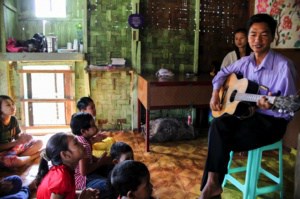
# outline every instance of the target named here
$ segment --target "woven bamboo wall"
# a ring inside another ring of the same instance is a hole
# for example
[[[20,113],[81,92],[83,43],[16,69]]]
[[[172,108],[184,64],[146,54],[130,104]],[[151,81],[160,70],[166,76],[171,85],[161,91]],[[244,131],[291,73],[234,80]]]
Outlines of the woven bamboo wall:
[[[131,13],[131,2],[128,0],[105,0],[97,1],[93,0],[88,7],[88,60],[90,64],[100,65],[101,64],[107,64],[111,62],[110,58],[113,57],[117,58],[120,57],[125,58],[128,66],[132,65],[131,64],[131,29],[127,23],[128,17]]]
[[[6,39],[12,37],[18,37],[19,30],[17,25],[18,19],[17,17],[16,10],[10,9],[17,7],[17,5],[16,0],[12,0],[12,1],[5,0],[4,2],[3,11],[4,19],[4,23],[8,25],[5,26],[5,31]]]
[[[96,106],[97,112],[97,118],[100,128],[105,129],[120,129],[118,128],[127,129],[131,129],[131,120],[132,116],[131,103],[131,92],[132,76],[126,71],[102,72],[97,71],[91,73],[91,96],[94,100]],[[123,121],[122,127],[118,125],[121,125],[117,122],[122,119]]]
[[[145,17],[145,27],[140,31],[142,44],[142,73],[155,73],[159,68],[163,67],[171,70],[176,73],[193,72],[194,36],[195,23],[194,20],[195,16],[194,1],[190,0],[162,1],[156,0],[141,1],[141,13],[143,13]]]
[[[206,72],[210,71],[212,63],[221,65],[221,63],[224,57],[229,51],[233,50],[233,34],[234,30],[240,28],[245,27],[245,24],[249,17],[250,9],[250,1],[246,0],[234,0],[230,1],[226,0],[200,0],[200,30],[199,53],[199,72]]]

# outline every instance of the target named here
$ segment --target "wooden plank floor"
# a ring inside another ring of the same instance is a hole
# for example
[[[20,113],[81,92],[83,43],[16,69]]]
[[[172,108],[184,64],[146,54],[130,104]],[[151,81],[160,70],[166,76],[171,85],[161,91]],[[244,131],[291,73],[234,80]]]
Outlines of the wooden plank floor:
[[[207,136],[203,135],[194,140],[163,143],[151,143],[150,148],[151,152],[148,153],[144,151],[144,138],[140,133],[126,132],[108,132],[107,134],[113,137],[118,141],[123,141],[131,145],[134,151],[135,160],[143,161],[149,168],[151,175],[151,180],[154,186],[154,197],[161,199],[196,199],[200,193],[200,182],[205,163],[207,150]],[[296,154],[284,152],[284,180],[285,198],[293,198],[294,186],[294,171]],[[21,176],[24,181],[24,184],[29,184],[34,178],[37,172],[38,166],[38,159],[31,166],[14,171],[1,171],[0,176],[5,176],[13,174],[17,174]],[[226,186],[222,195],[222,199],[238,199],[242,198],[242,194],[231,185]],[[276,170],[273,162],[276,161],[275,155],[269,154],[264,159],[264,165],[275,172]],[[237,164],[244,164],[247,158],[237,156],[236,158]],[[262,197],[263,198],[279,198],[279,194],[275,193]],[[46,141],[49,136],[43,136],[42,139]],[[35,198],[35,193],[33,193],[31,198]]]

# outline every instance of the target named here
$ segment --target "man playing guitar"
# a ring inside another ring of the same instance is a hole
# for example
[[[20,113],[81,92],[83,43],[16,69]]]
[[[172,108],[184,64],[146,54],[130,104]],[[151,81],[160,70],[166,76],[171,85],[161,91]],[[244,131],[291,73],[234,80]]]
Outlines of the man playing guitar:
[[[291,114],[284,111],[274,111],[273,104],[269,102],[268,97],[263,93],[259,89],[257,94],[262,95],[256,102],[256,107],[251,117],[242,118],[237,117],[233,114],[224,113],[215,118],[212,122],[209,130],[208,145],[208,153],[204,173],[202,178],[201,193],[199,199],[206,199],[221,195],[222,191],[221,185],[226,174],[230,151],[247,151],[267,145],[271,144],[282,139],[287,127],[288,123],[292,118]],[[234,73],[241,75],[245,78],[259,85],[262,85],[268,88],[267,96],[276,93],[285,96],[296,95],[297,90],[296,88],[297,74],[293,63],[288,59],[282,55],[270,49],[270,46],[274,39],[277,23],[269,14],[255,14],[247,21],[248,41],[253,53],[248,56],[242,58],[227,67],[221,69],[212,81],[213,87],[213,92],[210,102],[210,106],[213,112],[222,111],[222,99],[220,99],[220,91],[229,75]]]

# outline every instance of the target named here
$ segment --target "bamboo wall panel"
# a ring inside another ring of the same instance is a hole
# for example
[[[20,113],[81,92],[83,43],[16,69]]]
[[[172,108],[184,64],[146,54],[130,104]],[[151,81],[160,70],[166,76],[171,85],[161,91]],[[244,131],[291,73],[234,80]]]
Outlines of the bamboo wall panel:
[[[121,57],[126,59],[126,65],[131,66],[131,28],[128,24],[128,18],[132,11],[132,3],[128,0],[99,0],[97,1],[91,1],[94,2],[88,8],[88,60],[90,64],[100,65],[101,64],[107,64],[111,63],[110,57]]]
[[[233,50],[233,34],[234,30],[240,28],[245,27],[245,24],[249,17],[249,1],[245,0],[234,0],[230,1],[224,0],[200,0],[200,30],[199,53],[199,64],[205,67],[199,67],[200,72],[207,72],[211,70],[212,65],[216,66],[220,66],[222,61],[224,57],[229,51]]]
[[[14,38],[18,37],[19,30],[17,25],[18,23],[16,6],[16,2],[15,0],[11,1],[5,0],[7,1],[4,1],[3,9],[4,19],[4,23],[8,25],[5,26],[5,35],[6,39],[9,38]]]
[[[188,28],[189,20],[190,22],[189,13],[189,1],[187,0],[178,0],[164,1],[162,4],[162,1],[158,0],[148,0],[147,6],[148,8],[146,13],[147,17],[146,23],[154,29],[165,29],[165,28],[173,30],[179,29],[184,29]]]
[[[143,13],[145,18],[145,25],[140,31],[141,49],[142,55],[141,59],[142,67],[141,66],[142,74],[149,73],[153,74],[162,67],[169,69],[178,74],[180,73],[193,72],[194,45],[195,17],[195,2],[190,0],[161,1],[155,0],[150,0],[141,2],[141,13]]]

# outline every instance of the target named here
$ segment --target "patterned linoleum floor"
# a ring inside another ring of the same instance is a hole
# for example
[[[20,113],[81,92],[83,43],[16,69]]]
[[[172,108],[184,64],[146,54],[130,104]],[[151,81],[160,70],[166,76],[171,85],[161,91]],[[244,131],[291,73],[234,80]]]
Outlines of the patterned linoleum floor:
[[[145,145],[143,136],[139,133],[127,132],[108,132],[107,134],[113,137],[118,141],[123,141],[131,145],[134,151],[135,159],[136,160],[144,162],[148,167],[150,171],[152,183],[154,187],[154,196],[158,199],[196,199],[199,195],[200,182],[205,163],[207,148],[207,138],[205,134],[194,140],[163,143],[151,143],[150,148],[151,152],[147,153],[144,149]],[[293,199],[294,182],[295,150],[291,153],[284,152],[284,184],[285,194],[284,198],[289,199]],[[38,166],[38,159],[31,167],[13,173],[21,175],[24,181],[24,185],[30,183],[36,174]],[[231,185],[227,184],[221,197],[224,199],[238,199],[242,198],[242,194]],[[267,154],[263,161],[267,168],[274,171],[276,174],[276,168],[274,161],[276,161],[275,154]],[[236,159],[237,164],[243,164],[247,158],[238,156]],[[279,198],[279,194],[275,193],[259,198]],[[13,172],[2,171],[1,170],[0,175],[5,177]],[[43,138],[46,140],[48,136]],[[32,197],[33,199],[35,194],[34,193]]]
[[[150,171],[152,182],[154,186],[154,197],[161,199],[196,199],[200,194],[200,182],[205,163],[207,150],[207,136],[203,135],[194,140],[163,143],[154,143],[150,144],[150,148],[151,152],[147,153],[144,149],[145,145],[143,136],[139,133],[124,133],[120,132],[118,133],[110,134],[117,140],[127,142],[133,147],[135,155],[135,159],[144,162],[148,167]],[[294,181],[294,174],[295,160],[296,156],[295,151],[291,153],[284,152],[284,198],[289,199],[293,199]],[[276,174],[277,165],[276,160],[278,156],[274,153],[267,153],[263,161],[264,168],[268,168],[272,173]],[[222,196],[223,199],[238,199],[242,198],[242,194],[236,189],[228,183],[224,189]],[[234,165],[244,165],[247,159],[244,157],[238,155],[234,157],[235,162]],[[279,198],[279,193],[272,193],[258,198]],[[262,177],[262,185],[269,182]]]

